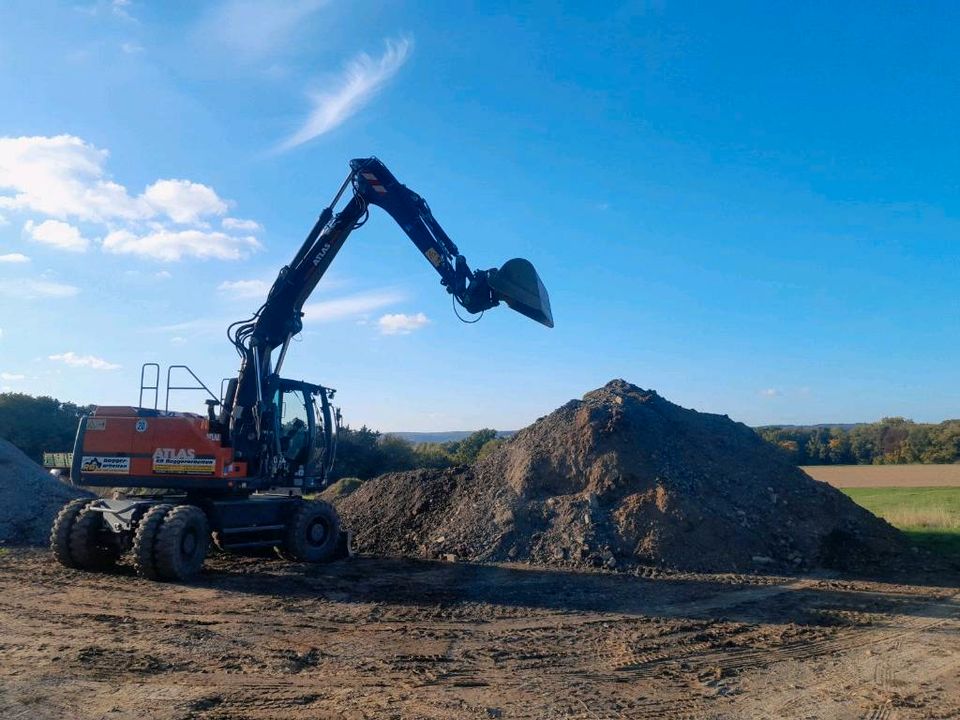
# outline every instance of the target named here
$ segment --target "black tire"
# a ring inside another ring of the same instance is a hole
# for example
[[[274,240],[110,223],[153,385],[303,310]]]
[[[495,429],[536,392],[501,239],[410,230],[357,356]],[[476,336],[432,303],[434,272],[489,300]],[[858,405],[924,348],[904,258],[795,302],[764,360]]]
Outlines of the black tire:
[[[340,536],[340,519],[335,509],[331,504],[321,501],[304,501],[295,511],[285,531],[285,539],[283,547],[279,549],[281,557],[304,562],[317,563],[327,562],[336,558]]]
[[[153,580],[157,579],[155,551],[158,531],[166,515],[172,511],[174,506],[169,504],[158,504],[148,509],[139,522],[134,537],[132,547],[132,555],[135,570],[140,577]]]
[[[77,517],[91,501],[88,499],[82,498],[70,501],[63,507],[56,517],[52,526],[50,538],[50,549],[55,559],[65,567],[74,568],[80,567],[73,558],[70,552],[70,538],[72,529]]]
[[[155,547],[155,556],[158,579],[169,581],[185,581],[198,573],[208,552],[210,540],[210,532],[206,516],[200,508],[190,505],[179,505],[166,515],[157,535]]]
[[[100,571],[111,569],[119,558],[121,553],[104,522],[103,514],[89,507],[85,507],[77,515],[70,530],[69,553],[76,566],[85,570]]]

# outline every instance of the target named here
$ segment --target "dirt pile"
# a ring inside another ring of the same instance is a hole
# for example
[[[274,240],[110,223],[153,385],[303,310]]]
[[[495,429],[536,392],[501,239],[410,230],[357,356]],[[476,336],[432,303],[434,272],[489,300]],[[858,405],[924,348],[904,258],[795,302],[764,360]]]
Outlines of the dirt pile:
[[[87,493],[57,480],[8,441],[0,438],[0,545],[41,545],[47,543],[53,519],[65,503],[74,498],[86,496]]]
[[[368,482],[337,504],[347,525],[355,531],[359,550],[372,553],[500,561],[513,560],[549,564],[617,567],[647,565],[702,571],[785,570],[824,567],[855,569],[900,555],[906,546],[900,533],[827,485],[813,480],[745,425],[723,416],[688,410],[620,379],[565,405],[521,431],[499,449],[470,468],[389,474]]]

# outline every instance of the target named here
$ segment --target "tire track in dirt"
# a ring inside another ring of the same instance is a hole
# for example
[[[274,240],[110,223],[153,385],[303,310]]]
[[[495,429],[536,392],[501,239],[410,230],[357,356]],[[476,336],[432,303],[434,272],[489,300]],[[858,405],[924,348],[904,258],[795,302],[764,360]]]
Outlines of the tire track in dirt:
[[[957,672],[956,653],[935,654],[931,642],[958,643],[960,624],[950,592],[940,588],[818,578],[755,578],[689,576],[652,579],[582,573],[515,572],[507,568],[373,561],[315,571],[259,562],[216,560],[200,586],[154,585],[123,576],[93,575],[62,570],[33,553],[0,561],[0,718],[93,720],[112,716],[164,720],[306,719],[319,717],[528,718],[532,720],[719,717],[823,715],[818,702],[833,708],[849,684],[862,706],[842,717],[899,718],[916,673],[940,674],[945,691],[930,687],[918,700],[926,708],[950,708],[949,675]],[[833,668],[845,673],[839,686],[821,675]],[[455,591],[465,577],[475,585],[466,593]],[[794,690],[788,677],[806,686]]]
[[[828,677],[805,684],[800,689],[784,692],[788,697],[763,708],[773,716],[787,718],[816,716],[824,711],[823,704],[833,698],[850,696],[856,693],[868,697],[873,692],[881,697],[867,702],[865,711],[857,713],[856,717],[877,718],[890,718],[897,694],[890,687],[894,677],[901,687],[919,687],[920,682],[939,677],[960,666],[960,645],[954,642],[954,650],[944,657],[937,658],[930,652],[936,645],[936,639],[917,643],[917,637],[946,626],[952,635],[960,634],[960,594],[944,599],[912,606],[913,616],[896,615],[888,626],[845,635],[836,641],[793,651],[787,659],[801,661],[824,655],[832,655],[835,662]],[[880,650],[875,648],[888,642],[890,647]],[[872,665],[865,658],[878,657]]]

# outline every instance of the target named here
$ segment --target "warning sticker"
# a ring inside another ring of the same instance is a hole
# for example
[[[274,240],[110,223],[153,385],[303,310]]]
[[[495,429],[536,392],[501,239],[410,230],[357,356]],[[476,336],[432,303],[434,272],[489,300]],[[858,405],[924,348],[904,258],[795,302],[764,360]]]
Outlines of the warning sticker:
[[[130,464],[130,459],[126,457],[100,456],[83,456],[81,464],[81,472],[107,474],[129,474]]]
[[[214,457],[196,457],[193,450],[158,449],[153,456],[153,472],[171,474],[214,474],[216,461]]]
[[[86,430],[101,431],[105,430],[106,426],[106,420],[102,418],[90,418],[87,423]]]

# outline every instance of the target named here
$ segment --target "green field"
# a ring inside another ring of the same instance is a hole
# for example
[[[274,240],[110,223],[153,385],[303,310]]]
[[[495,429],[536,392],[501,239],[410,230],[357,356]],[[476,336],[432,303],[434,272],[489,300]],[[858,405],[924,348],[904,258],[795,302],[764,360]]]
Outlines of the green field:
[[[861,488],[845,488],[841,490],[859,504],[903,531],[919,546],[960,559],[960,487],[895,487]]]

